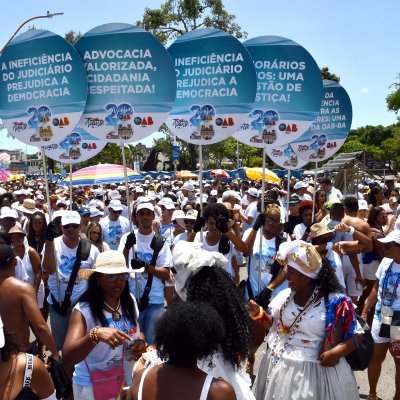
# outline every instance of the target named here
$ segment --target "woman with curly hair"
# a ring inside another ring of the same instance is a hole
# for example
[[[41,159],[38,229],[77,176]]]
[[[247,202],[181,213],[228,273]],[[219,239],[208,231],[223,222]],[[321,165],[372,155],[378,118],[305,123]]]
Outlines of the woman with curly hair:
[[[230,215],[228,209],[222,204],[216,202],[205,207],[202,216],[198,212],[198,216],[192,232],[188,236],[188,241],[202,242],[205,250],[219,252],[225,255],[228,261],[224,267],[231,277],[238,283],[239,279],[239,269],[237,265],[237,251],[244,252],[248,249],[242,239],[233,232],[232,228],[234,221],[230,219]],[[202,236],[199,231],[206,225],[207,229]]]
[[[299,240],[310,241],[310,228],[312,224],[312,220],[313,214],[312,216],[313,205],[312,201],[302,201],[299,206],[299,212],[302,218],[303,222],[295,226],[293,234],[295,240]]]
[[[156,324],[155,331],[155,340],[160,358],[165,362],[146,369],[136,374],[126,400],[140,400],[145,399],[152,400],[197,398],[201,400],[215,400],[219,399],[232,400],[236,399],[235,393],[231,385],[222,379],[217,379],[198,368],[197,360],[212,355],[217,349],[224,337],[225,331],[224,323],[215,309],[206,303],[197,302],[176,304],[163,315]],[[168,391],[163,390],[168,386]]]
[[[282,243],[276,258],[287,268],[288,289],[281,292],[270,302],[268,314],[253,301],[248,305],[250,316],[270,332],[267,337],[268,349],[262,359],[253,390],[257,400],[277,399],[284,400],[296,399],[353,400],[359,399],[357,385],[352,371],[344,357],[355,349],[358,335],[362,336],[362,330],[358,330],[355,310],[350,298],[346,297],[328,260],[320,255],[312,245],[301,241]]]

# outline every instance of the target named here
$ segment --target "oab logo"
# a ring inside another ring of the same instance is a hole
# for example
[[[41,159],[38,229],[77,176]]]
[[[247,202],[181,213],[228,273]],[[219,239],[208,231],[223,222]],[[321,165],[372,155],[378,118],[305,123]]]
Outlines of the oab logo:
[[[143,127],[150,126],[154,124],[153,118],[150,116],[146,116],[148,117],[142,117],[144,118],[139,117],[135,117],[134,120],[135,125],[138,125]]]

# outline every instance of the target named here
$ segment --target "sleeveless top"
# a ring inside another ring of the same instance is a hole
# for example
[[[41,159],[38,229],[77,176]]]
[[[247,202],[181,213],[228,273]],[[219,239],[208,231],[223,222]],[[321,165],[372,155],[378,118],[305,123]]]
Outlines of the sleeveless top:
[[[206,378],[204,382],[199,400],[206,400],[208,395],[209,390],[213,379],[213,376],[207,374]],[[151,367],[146,369],[142,375],[139,386],[138,395],[138,400],[142,400],[142,396],[144,380]]]
[[[32,286],[34,285],[35,273],[34,275],[32,264],[29,255],[29,247],[26,246],[25,248],[25,252],[24,256],[21,260],[27,274],[28,274],[28,278],[27,282]]]

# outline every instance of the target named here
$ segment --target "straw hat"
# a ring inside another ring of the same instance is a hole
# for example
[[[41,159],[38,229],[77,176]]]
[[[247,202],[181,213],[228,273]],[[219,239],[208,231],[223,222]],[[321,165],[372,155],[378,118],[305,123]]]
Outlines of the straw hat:
[[[196,221],[198,212],[194,209],[189,209],[184,217],[180,217],[176,218],[176,222],[184,229],[186,229],[186,225],[184,222],[184,220],[191,220]]]
[[[31,199],[25,199],[23,202],[23,204],[15,208],[17,209],[17,210],[27,214],[32,214],[40,210],[36,208],[36,204],[35,200]]]
[[[79,278],[87,280],[95,272],[106,274],[114,274],[127,273],[132,274],[142,272],[144,271],[144,268],[132,270],[126,266],[126,261],[124,255],[120,252],[113,250],[108,250],[98,255],[96,262],[92,269],[84,269],[79,271]]]
[[[311,226],[310,231],[311,238],[315,238],[322,235],[327,234],[333,233],[336,231],[335,230],[330,228],[326,225],[322,223],[316,223]]]
[[[26,234],[22,228],[17,226],[13,226],[15,227],[12,227],[9,231],[10,236],[12,234],[21,234],[25,236],[26,236]]]

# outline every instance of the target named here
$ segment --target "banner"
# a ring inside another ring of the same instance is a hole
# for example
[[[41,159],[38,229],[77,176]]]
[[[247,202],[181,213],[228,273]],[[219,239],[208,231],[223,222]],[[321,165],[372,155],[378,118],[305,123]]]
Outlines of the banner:
[[[182,36],[175,41],[168,50],[174,62],[177,82],[176,100],[166,123],[171,131],[184,141],[195,144],[210,144],[222,141],[236,132],[246,119],[254,102],[256,90],[256,77],[253,62],[247,50],[237,39],[223,31],[207,28],[192,31]]]
[[[180,161],[180,153],[181,149],[179,145],[172,145],[172,155],[171,160],[174,161]]]
[[[324,92],[319,115],[308,131],[304,134],[292,144],[295,151],[304,160],[315,162],[320,162],[325,160],[332,156],[342,147],[346,140],[350,130],[352,121],[352,108],[351,101],[346,91],[339,83],[328,80],[323,80]]]
[[[87,84],[86,75],[81,58],[71,44],[60,36],[48,31],[40,30],[30,30],[15,37],[12,41],[4,50],[0,58],[1,71],[0,88],[0,116],[5,126],[13,136],[24,143],[40,147],[46,145],[59,142],[71,133],[80,119],[86,103],[87,93]]]
[[[257,91],[256,100],[247,120],[234,136],[238,140],[246,144],[257,147],[280,146],[294,141],[298,138],[311,126],[318,114],[322,96],[322,81],[320,69],[308,51],[295,42],[285,38],[274,36],[262,36],[247,40],[243,43],[249,51],[253,59],[257,75]]]
[[[273,162],[282,168],[290,170],[295,170],[301,168],[309,162],[299,157],[290,143],[282,146],[278,146],[272,145],[266,148],[266,152],[268,156],[271,160]]]
[[[45,146],[45,154],[52,159],[65,164],[72,164],[85,161],[95,156],[106,146],[107,142],[99,140],[99,139],[89,134],[80,127],[76,127],[67,137],[60,142],[52,145]]]
[[[166,119],[173,105],[176,91],[176,81],[172,60],[164,46],[152,35],[141,28],[132,25],[119,23],[101,25],[89,31],[78,40],[75,47],[81,56],[85,66],[89,86],[87,104],[79,125],[89,133],[104,141],[117,143],[138,141],[152,134]]]

